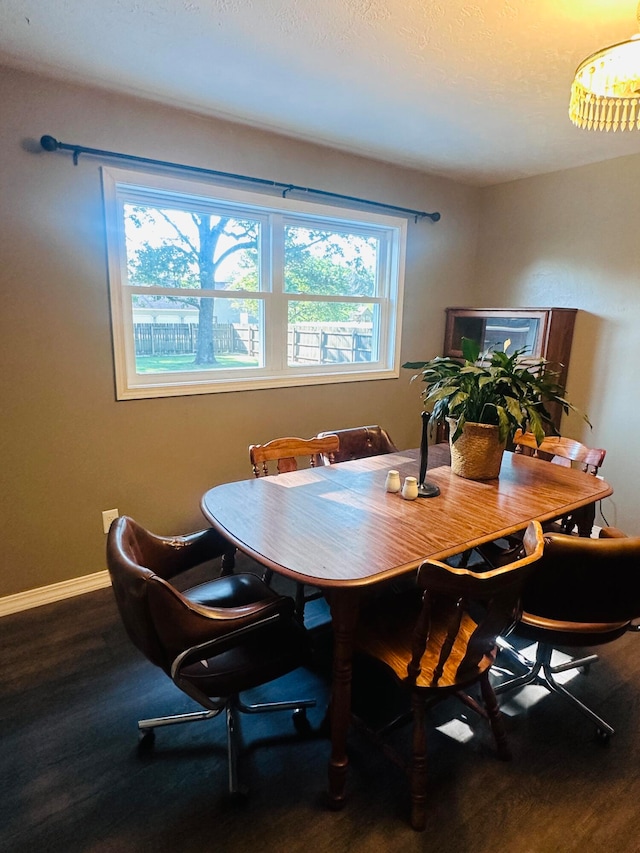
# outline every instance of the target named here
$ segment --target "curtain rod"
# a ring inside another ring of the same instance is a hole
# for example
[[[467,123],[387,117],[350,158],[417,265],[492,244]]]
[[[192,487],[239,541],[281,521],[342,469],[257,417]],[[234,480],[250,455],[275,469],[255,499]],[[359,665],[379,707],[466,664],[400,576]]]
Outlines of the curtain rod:
[[[166,161],[75,145],[60,142],[50,135],[43,135],[40,140],[41,147],[46,151],[67,150],[73,152],[73,162],[76,166],[80,155],[84,154],[182,170],[199,174],[219,177],[282,189],[282,197],[285,198],[289,192],[300,192],[313,194],[329,198],[369,205],[383,209],[392,210],[413,216],[416,222],[420,219],[428,218],[435,222],[439,221],[442,215],[438,212],[430,213],[336,193],[274,181]]]

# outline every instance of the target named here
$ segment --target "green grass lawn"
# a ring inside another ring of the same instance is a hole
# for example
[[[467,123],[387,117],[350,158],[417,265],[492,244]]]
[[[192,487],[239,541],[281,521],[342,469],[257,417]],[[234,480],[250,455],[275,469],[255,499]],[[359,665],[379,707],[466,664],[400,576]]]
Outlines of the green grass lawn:
[[[257,358],[240,354],[216,354],[217,364],[204,367],[194,364],[194,354],[158,356],[136,356],[136,373],[141,374],[149,374],[173,372],[184,372],[205,369],[222,369],[258,367],[259,363]]]

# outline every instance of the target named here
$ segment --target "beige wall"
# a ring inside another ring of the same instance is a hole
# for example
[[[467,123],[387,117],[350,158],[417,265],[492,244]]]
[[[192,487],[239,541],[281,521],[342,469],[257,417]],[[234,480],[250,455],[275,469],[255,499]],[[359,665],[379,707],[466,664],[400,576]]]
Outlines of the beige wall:
[[[640,411],[640,367],[636,355],[640,340],[640,154],[482,190],[475,302],[486,307],[491,305],[579,307],[567,386],[567,397],[590,416],[592,431],[572,414],[562,431],[593,446],[604,447],[608,452],[602,472],[616,491],[602,506],[607,521],[640,536],[638,431],[635,417]]]
[[[0,596],[100,571],[105,567],[101,511],[115,507],[156,531],[170,533],[195,529],[203,524],[198,504],[203,491],[214,484],[248,476],[247,445],[283,434],[313,435],[318,430],[376,422],[386,425],[400,448],[417,444],[419,433],[419,388],[409,385],[406,370],[398,380],[137,401],[115,402],[114,394],[99,161],[83,157],[75,168],[69,155],[43,153],[36,142],[46,133],[62,141],[272,179],[443,213],[440,223],[410,221],[402,360],[437,355],[442,345],[445,305],[471,303],[480,192],[451,182],[236,125],[0,68],[0,299],[2,431],[1,435]]]

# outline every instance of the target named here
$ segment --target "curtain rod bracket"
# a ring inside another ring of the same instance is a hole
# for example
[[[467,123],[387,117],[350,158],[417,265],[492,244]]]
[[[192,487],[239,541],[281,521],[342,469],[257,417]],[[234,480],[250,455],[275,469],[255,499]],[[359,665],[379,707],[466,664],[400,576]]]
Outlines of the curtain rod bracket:
[[[87,154],[110,159],[123,160],[157,167],[177,169],[194,173],[244,182],[275,188],[282,188],[282,197],[286,198],[288,193],[293,191],[313,194],[329,198],[391,210],[414,217],[415,224],[422,219],[428,218],[434,222],[438,222],[442,215],[438,212],[426,212],[356,197],[274,181],[166,161],[75,145],[60,142],[51,135],[43,135],[40,139],[41,147],[46,151],[68,150],[72,152],[73,164],[77,166],[80,154]]]

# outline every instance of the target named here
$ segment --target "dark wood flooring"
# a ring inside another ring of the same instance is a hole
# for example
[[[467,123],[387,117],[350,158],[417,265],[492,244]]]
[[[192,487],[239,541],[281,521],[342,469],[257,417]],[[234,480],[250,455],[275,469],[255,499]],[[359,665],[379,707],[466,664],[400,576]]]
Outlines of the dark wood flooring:
[[[507,724],[514,757],[511,763],[497,761],[485,722],[469,718],[458,703],[437,706],[430,735],[429,825],[425,834],[414,833],[407,824],[408,796],[404,775],[363,734],[353,731],[350,743],[349,801],[340,813],[327,810],[324,798],[329,741],[320,738],[300,739],[295,733],[288,713],[243,718],[244,751],[240,774],[252,790],[242,807],[226,798],[226,751],[223,719],[158,730],[154,752],[147,758],[138,757],[136,719],[192,708],[190,701],[132,647],[121,626],[109,589],[0,619],[0,850],[7,851],[81,853],[284,851],[438,851],[442,853],[557,853],[640,852],[640,637],[631,634],[600,651],[601,658],[588,675],[576,675],[570,685],[618,730],[606,748],[595,741],[593,726],[560,698],[547,695],[525,710],[509,700]],[[309,714],[314,725],[321,721],[327,696],[327,632],[319,634],[317,668],[293,674],[264,691],[263,695],[318,696],[320,706]],[[470,739],[463,743],[435,728],[453,717],[459,727],[467,720]],[[392,695],[392,687],[376,686],[381,707]]]

